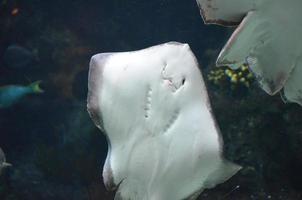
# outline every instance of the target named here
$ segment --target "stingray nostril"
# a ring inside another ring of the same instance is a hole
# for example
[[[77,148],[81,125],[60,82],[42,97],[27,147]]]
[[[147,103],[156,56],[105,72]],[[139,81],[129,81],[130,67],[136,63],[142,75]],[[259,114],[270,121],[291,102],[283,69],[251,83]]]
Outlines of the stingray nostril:
[[[183,84],[181,85],[184,85],[186,80],[187,79],[183,78],[181,83]]]

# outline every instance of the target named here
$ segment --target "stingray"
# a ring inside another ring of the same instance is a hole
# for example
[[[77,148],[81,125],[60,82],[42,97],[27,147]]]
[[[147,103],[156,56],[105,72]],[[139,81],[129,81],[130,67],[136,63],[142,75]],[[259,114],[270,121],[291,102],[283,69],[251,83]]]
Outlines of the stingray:
[[[226,26],[238,26],[222,50],[216,62],[218,66],[226,66],[236,69],[243,64],[247,64],[249,68],[254,74],[262,89],[271,95],[281,92],[285,100],[302,105],[302,41],[301,37],[302,33],[302,26],[301,15],[302,0],[197,0],[204,21],[208,24],[216,24]]]
[[[103,170],[103,177],[105,185],[109,190],[116,190],[115,200],[168,200],[196,199],[204,189],[213,187],[217,184],[224,182],[238,171],[240,167],[224,159],[222,152],[223,148],[219,131],[212,113],[205,85],[195,57],[187,44],[171,42],[141,50],[129,52],[109,53],[102,53],[93,56],[90,63],[88,87],[88,110],[97,127],[105,132],[108,140],[109,150]]]

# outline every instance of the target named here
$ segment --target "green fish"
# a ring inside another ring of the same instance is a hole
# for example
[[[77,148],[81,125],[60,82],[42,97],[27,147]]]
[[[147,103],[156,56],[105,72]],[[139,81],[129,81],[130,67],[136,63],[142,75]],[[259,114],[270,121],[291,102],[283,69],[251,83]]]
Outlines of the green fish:
[[[27,86],[15,85],[11,85],[0,87],[0,108],[6,108],[11,106],[15,104],[27,95],[32,94],[37,94],[45,92],[40,88],[40,85],[41,81],[37,81],[32,83]]]

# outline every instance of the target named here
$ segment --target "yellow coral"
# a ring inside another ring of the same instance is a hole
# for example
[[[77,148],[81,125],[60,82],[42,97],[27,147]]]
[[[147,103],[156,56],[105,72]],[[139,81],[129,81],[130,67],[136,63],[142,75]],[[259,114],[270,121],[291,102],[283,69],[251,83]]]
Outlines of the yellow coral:
[[[233,75],[231,79],[232,84],[233,83],[237,83],[238,81],[237,77],[234,75]]]
[[[227,83],[228,79],[230,84],[231,82],[231,88],[236,88],[236,85],[242,85],[248,88],[249,86],[250,88],[250,83],[252,82],[254,77],[253,77],[252,73],[249,72],[248,67],[249,66],[243,65],[239,68],[240,69],[234,70],[230,69],[226,67],[220,68],[216,68],[210,71],[207,77],[208,77],[208,80],[216,85],[223,84],[224,82]]]

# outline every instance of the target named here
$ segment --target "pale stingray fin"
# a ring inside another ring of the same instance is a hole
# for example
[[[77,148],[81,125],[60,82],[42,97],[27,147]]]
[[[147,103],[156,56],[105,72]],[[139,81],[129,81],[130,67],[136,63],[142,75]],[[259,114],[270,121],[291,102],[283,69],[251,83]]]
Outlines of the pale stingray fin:
[[[217,24],[227,26],[231,26],[238,25],[244,17],[248,11],[252,10],[254,7],[254,0],[197,0],[197,3],[199,7],[200,11],[201,14],[205,23],[213,24]]]
[[[291,74],[290,78],[289,78],[284,87],[284,89],[283,93],[286,101],[294,102],[297,103],[302,106],[302,66],[301,59],[299,63],[297,66],[296,66]]]
[[[217,65],[226,65],[234,69],[238,68],[243,64],[248,64],[250,70],[255,76],[261,88],[269,94],[274,95],[284,88],[284,97],[289,101],[298,103],[302,106],[302,97],[301,74],[300,61],[302,54],[302,42],[301,38],[302,30],[301,11],[302,1],[298,0],[285,1],[281,0],[267,1],[263,0],[259,1],[255,0],[241,1],[232,0],[228,1],[220,0],[197,0],[198,4],[201,10],[205,23],[213,23],[223,25],[229,25],[224,22],[235,22],[233,24],[240,23],[240,25],[236,30],[220,54],[217,60]],[[245,17],[244,13],[248,13]]]
[[[256,24],[263,24],[257,28],[254,33],[258,33],[260,36],[257,42],[247,55],[246,61],[249,67],[250,71],[254,74],[262,89],[268,93],[268,94],[273,95],[280,91],[284,86],[290,75],[296,65],[297,60],[299,52],[293,45],[294,41],[284,36],[284,32],[278,23],[274,20],[269,20],[259,16],[258,19],[253,21]],[[298,38],[292,34],[291,34],[288,37]]]
[[[204,188],[209,189],[214,187],[218,184],[220,184],[224,182],[237,173],[241,168],[242,167],[238,165],[226,160],[223,160],[220,167],[215,171],[213,173],[209,175],[205,183],[204,184]]]
[[[254,19],[257,17],[253,12],[249,12],[248,14],[234,32],[220,53],[217,59],[216,64],[218,66],[228,66],[233,69],[237,69],[246,63],[246,58],[251,50],[257,43],[262,36],[263,38],[263,33],[259,32],[259,24],[253,23]]]
[[[260,85],[268,94],[273,95],[280,91],[283,87],[295,65],[296,65],[298,53],[297,49],[293,48],[293,40],[284,37],[284,32],[288,32],[287,30],[283,30],[278,23],[278,19],[271,18],[270,15],[263,17],[263,13],[259,11],[254,11],[249,13],[234,33],[220,54],[217,60],[217,65],[227,65],[235,69],[244,63],[248,64],[250,70],[255,76]],[[296,33],[290,33],[290,35],[297,39]]]

